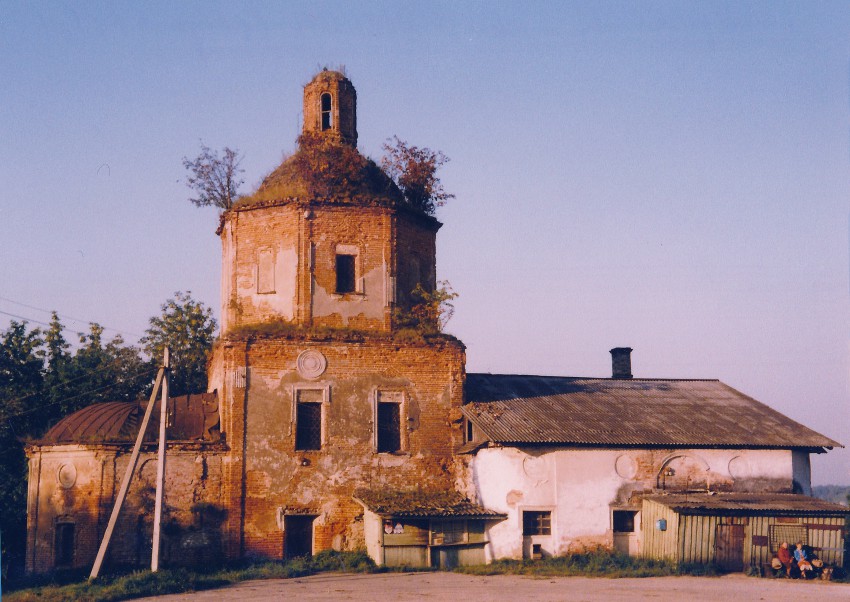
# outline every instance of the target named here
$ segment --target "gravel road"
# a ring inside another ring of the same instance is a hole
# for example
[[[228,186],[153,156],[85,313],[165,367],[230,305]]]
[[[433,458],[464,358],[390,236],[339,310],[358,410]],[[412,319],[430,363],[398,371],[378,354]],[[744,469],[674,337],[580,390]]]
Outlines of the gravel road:
[[[850,600],[850,585],[815,581],[807,582],[779,579],[760,579],[736,574],[719,577],[668,577],[633,579],[614,579],[578,577],[538,578],[511,576],[478,577],[446,572],[428,573],[396,573],[369,575],[327,574],[291,579],[251,581],[220,589],[188,594],[168,595],[143,600],[162,602],[252,602],[282,599],[304,601],[326,600],[353,601],[390,601],[397,602],[423,600],[463,602],[467,600],[481,600],[496,602],[521,600],[581,602],[585,601],[632,602],[639,600],[701,602],[734,601],[816,600],[823,602]]]

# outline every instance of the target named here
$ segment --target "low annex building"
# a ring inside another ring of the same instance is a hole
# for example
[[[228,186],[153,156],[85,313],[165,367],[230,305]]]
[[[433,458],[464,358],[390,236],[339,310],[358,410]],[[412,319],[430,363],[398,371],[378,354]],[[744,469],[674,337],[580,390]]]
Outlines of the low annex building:
[[[304,87],[304,123],[298,151],[272,172],[255,193],[222,214],[218,232],[222,244],[221,333],[209,365],[210,393],[171,399],[165,499],[165,562],[250,558],[285,558],[324,551],[366,549],[378,564],[447,567],[490,560],[555,555],[592,545],[685,561],[693,548],[706,549],[710,559],[728,531],[742,563],[762,560],[764,541],[795,516],[808,541],[827,549],[835,542],[820,535],[833,529],[847,510],[806,497],[811,492],[809,456],[840,445],[716,380],[633,379],[628,348],[613,349],[614,373],[611,379],[465,374],[465,346],[453,336],[409,327],[418,299],[412,291],[436,289],[436,235],[442,224],[425,209],[412,205],[380,167],[357,152],[356,90],[342,73],[324,70]],[[97,404],[67,417],[27,449],[30,464],[27,571],[92,567],[145,404]],[[157,427],[152,426],[107,560],[115,564],[146,564],[150,549],[153,439]],[[680,531],[696,515],[715,517],[697,546]],[[745,511],[717,504],[731,495],[766,503]],[[663,518],[669,527],[660,538],[649,523]]]
[[[834,517],[847,515],[848,508],[810,498],[810,455],[840,445],[716,380],[638,379],[618,370],[617,361],[631,349],[614,349],[614,378],[578,378],[481,374],[467,374],[464,414],[467,420],[467,443],[462,450],[474,454],[473,473],[480,504],[506,514],[508,518],[488,530],[492,558],[555,555],[596,546],[612,547],[624,553],[691,561],[687,555],[662,554],[654,539],[651,520],[646,518],[646,498],[662,504],[666,494],[711,495],[727,492],[764,501],[767,494],[794,494],[798,509],[807,504]],[[714,523],[702,542],[710,551],[700,561],[715,561],[715,528]],[[736,556],[743,560],[745,540],[739,541]],[[761,507],[763,516],[772,516],[773,509]]]

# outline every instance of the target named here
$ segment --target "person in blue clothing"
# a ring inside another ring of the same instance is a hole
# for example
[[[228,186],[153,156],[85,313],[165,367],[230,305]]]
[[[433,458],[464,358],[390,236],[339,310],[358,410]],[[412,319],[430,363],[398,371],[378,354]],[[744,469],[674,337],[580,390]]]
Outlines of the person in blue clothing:
[[[807,551],[803,547],[802,541],[798,541],[796,544],[796,548],[794,551],[794,559],[796,560],[798,569],[801,571],[801,576],[805,578],[807,571],[813,571],[813,566],[809,560]]]

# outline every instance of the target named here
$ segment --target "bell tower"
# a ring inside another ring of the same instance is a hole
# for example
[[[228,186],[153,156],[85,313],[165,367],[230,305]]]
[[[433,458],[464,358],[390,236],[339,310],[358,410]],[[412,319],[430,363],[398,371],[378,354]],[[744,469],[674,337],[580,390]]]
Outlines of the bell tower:
[[[316,133],[334,137],[351,146],[356,147],[357,143],[356,114],[356,91],[351,82],[342,73],[325,69],[317,74],[304,88],[304,104],[303,113],[304,117],[303,134]]]

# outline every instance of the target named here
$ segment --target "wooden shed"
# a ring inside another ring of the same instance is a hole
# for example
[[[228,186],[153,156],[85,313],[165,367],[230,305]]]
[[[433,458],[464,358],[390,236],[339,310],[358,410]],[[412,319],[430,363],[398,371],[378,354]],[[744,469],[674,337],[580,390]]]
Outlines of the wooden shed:
[[[504,520],[506,515],[486,509],[468,500],[456,492],[401,492],[358,490],[353,498],[364,507],[364,533],[369,554],[379,565],[394,566],[453,568],[457,566],[484,564],[486,560],[484,548],[486,544],[485,527],[487,522]]]
[[[677,494],[648,496],[643,499],[641,514],[642,556],[667,559],[677,563],[714,563],[729,571],[742,571],[749,567],[760,567],[770,562],[783,540],[792,545],[799,540],[809,547],[828,565],[843,566],[845,519],[850,512],[848,507],[797,494],[755,493],[683,493]]]

